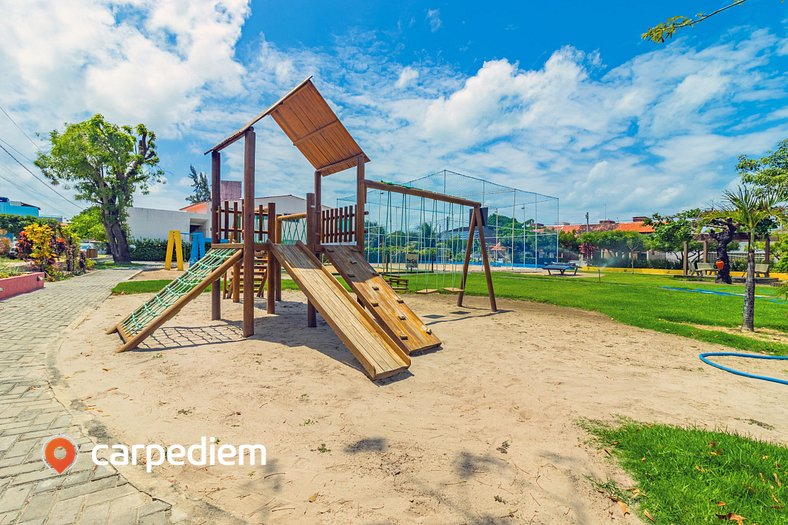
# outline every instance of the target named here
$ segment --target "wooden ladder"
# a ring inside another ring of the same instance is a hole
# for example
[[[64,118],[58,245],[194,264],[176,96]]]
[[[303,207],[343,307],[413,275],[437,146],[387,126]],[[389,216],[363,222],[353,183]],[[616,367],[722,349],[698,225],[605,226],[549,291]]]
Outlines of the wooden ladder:
[[[240,297],[243,292],[244,280],[244,270],[243,265],[239,262],[232,267],[224,277],[224,299],[232,298],[234,302],[240,302]],[[254,286],[258,298],[262,298],[264,294],[264,289],[267,279],[269,255],[267,251],[258,251],[255,253],[254,276]]]

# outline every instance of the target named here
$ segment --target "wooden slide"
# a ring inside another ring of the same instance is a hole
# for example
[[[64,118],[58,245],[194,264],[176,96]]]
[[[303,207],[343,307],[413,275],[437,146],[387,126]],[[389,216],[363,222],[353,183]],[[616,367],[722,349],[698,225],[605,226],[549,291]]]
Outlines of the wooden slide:
[[[333,246],[324,246],[326,256],[350,286],[364,305],[373,315],[390,336],[399,342],[404,351],[408,354],[440,346],[441,342],[412,310],[408,307],[381,275],[374,270],[355,246],[335,245]]]
[[[317,310],[360,363],[372,379],[385,378],[406,370],[410,365],[410,359],[392,337],[388,335],[309,250],[300,240],[296,245],[269,244],[272,253],[279,261]]]

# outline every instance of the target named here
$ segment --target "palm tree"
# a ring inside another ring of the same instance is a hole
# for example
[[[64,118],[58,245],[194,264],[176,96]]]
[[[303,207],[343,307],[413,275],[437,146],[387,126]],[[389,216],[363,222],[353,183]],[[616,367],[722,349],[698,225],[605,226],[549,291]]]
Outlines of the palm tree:
[[[762,221],[773,218],[783,221],[786,219],[786,209],[780,205],[786,198],[784,191],[773,189],[767,189],[750,186],[745,184],[740,186],[734,191],[726,190],[723,195],[724,203],[723,208],[712,213],[716,218],[724,218],[729,219],[738,224],[740,231],[748,233],[747,264],[742,331],[754,331],[755,281],[755,237],[758,226]]]

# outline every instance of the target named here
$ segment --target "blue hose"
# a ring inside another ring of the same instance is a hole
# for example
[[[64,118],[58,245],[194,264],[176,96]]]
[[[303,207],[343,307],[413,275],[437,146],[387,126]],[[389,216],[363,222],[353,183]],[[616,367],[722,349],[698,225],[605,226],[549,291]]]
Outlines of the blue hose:
[[[788,356],[774,356],[755,354],[751,354],[728,352],[707,352],[699,354],[700,360],[709,365],[727,372],[745,377],[773,382],[781,384],[788,385],[788,380],[753,374],[727,367],[711,361],[708,357],[722,356],[727,357],[734,357],[773,360],[788,360]]]

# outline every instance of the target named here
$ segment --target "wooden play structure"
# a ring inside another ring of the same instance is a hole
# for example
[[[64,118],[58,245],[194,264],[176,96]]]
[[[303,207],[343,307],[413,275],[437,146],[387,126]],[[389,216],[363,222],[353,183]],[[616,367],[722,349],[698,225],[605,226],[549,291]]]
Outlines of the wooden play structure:
[[[221,319],[222,279],[226,297],[243,304],[243,336],[254,335],[254,299],[267,289],[267,313],[274,314],[281,295],[281,267],[288,273],[308,299],[307,325],[314,328],[318,312],[352,353],[372,380],[399,374],[410,366],[410,354],[440,346],[441,342],[364,256],[365,202],[368,187],[415,194],[471,207],[468,241],[458,302],[462,305],[474,235],[477,230],[481,246],[485,247],[480,203],[434,192],[366,180],[365,165],[369,160],[313,84],[310,77],[261,114],[208,151],[212,157],[211,250],[185,273],[115,326],[123,342],[118,352],[133,349],[211,284],[211,319]],[[303,214],[277,216],[274,203],[263,206],[246,205],[254,202],[255,174],[255,132],[252,125],[270,115],[314,168],[314,192],[307,194],[307,211]],[[239,202],[220,202],[221,151],[242,139],[244,143],[243,200]],[[323,178],[351,168],[356,170],[356,205],[323,209],[321,195]],[[282,243],[283,224],[306,219],[306,242]],[[495,312],[496,305],[486,248],[482,252],[491,308]],[[353,291],[349,293],[321,260],[325,257]]]

